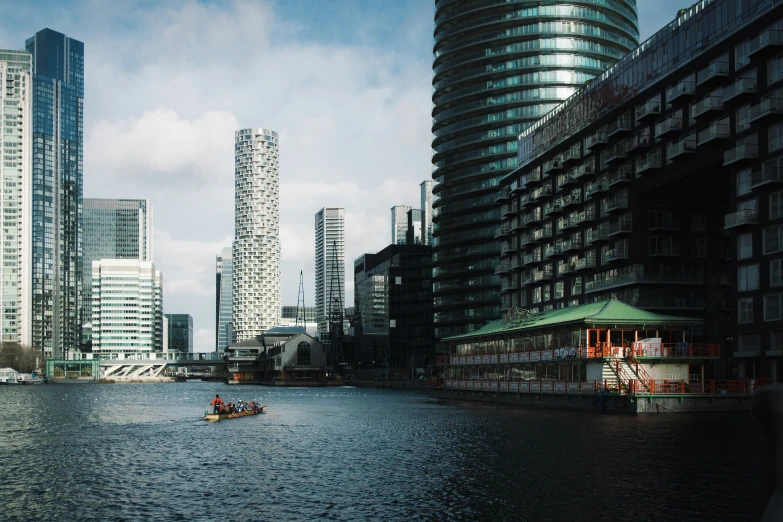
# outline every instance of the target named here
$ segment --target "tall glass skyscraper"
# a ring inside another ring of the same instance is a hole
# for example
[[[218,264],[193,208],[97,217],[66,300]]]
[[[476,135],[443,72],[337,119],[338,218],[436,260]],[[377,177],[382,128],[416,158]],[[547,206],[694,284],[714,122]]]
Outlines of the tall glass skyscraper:
[[[223,351],[234,342],[233,327],[233,273],[232,250],[231,246],[223,249],[220,254],[216,257],[216,351]]]
[[[318,334],[322,340],[327,340],[329,333],[329,316],[333,309],[334,302],[339,299],[340,306],[345,307],[345,208],[334,208],[324,207],[315,214],[315,288],[316,320],[318,324]]]
[[[50,29],[43,29],[26,41],[26,49],[32,56],[33,129],[32,160],[32,345],[48,355],[63,356],[81,343],[82,268],[81,231],[83,176],[84,44]]]
[[[232,255],[233,263],[233,326],[237,343],[248,340],[277,325],[281,310],[281,288],[279,222],[279,140],[277,132],[260,128],[241,129],[235,133],[235,232]]]
[[[83,297],[84,323],[89,322],[91,318],[91,282],[92,261],[104,259],[133,259],[152,262],[153,244],[152,237],[153,217],[152,206],[148,199],[118,199],[84,198],[83,203]]]
[[[3,249],[0,253],[0,273],[3,283],[0,305],[2,312],[2,328],[0,332],[0,342],[30,344],[31,320],[31,160],[32,129],[31,56],[28,52],[0,50],[0,118],[3,122],[2,147],[0,151],[0,199]]]
[[[407,214],[411,207],[406,205],[398,205],[391,207],[391,244],[400,244],[404,245],[406,243],[407,221]]]
[[[423,230],[422,234],[423,244],[431,245],[433,241],[432,207],[433,203],[433,190],[434,182],[431,180],[425,180],[420,184],[421,194],[421,199],[420,208],[423,213]]]
[[[500,309],[499,278],[493,273],[500,256],[500,243],[493,240],[500,215],[495,198],[499,180],[517,166],[517,137],[521,132],[637,46],[639,37],[636,0],[583,0],[561,1],[501,0],[435,0],[435,16],[433,78],[433,121],[434,239],[433,270],[436,336],[440,338],[473,330],[498,317]]]

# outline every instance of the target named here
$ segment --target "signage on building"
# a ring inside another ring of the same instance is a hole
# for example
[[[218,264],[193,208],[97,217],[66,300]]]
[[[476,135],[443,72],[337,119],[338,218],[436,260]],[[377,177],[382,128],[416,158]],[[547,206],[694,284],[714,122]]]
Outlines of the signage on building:
[[[535,321],[535,316],[539,315],[538,313],[527,309],[512,307],[508,311],[501,324],[505,325],[516,326],[533,322]]]
[[[574,346],[570,348],[559,348],[554,350],[554,356],[557,358],[569,358],[576,357],[577,350]]]

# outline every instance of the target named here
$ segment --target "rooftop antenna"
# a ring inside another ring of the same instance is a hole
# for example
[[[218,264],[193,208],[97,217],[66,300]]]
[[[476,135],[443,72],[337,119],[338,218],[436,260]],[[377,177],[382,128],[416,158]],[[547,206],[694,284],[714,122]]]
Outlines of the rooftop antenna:
[[[298,296],[296,314],[296,319],[295,326],[297,327],[301,326],[302,328],[306,330],[306,312],[304,295],[303,278],[303,272],[304,271],[300,270],[300,278]],[[300,313],[301,315],[301,324],[300,321]]]

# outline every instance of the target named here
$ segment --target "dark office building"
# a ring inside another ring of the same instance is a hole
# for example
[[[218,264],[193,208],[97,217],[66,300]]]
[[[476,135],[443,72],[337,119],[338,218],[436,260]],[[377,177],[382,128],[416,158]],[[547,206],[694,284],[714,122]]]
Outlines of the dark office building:
[[[499,316],[500,280],[493,270],[500,258],[499,245],[492,241],[500,216],[496,198],[499,181],[517,166],[517,137],[521,132],[637,46],[639,37],[635,0],[570,1],[490,0],[436,0],[433,59],[433,179],[436,183],[433,192],[434,251],[433,256],[436,336],[440,338],[472,331]]]
[[[783,118],[783,1],[715,0],[696,3],[615,66],[519,136],[519,167],[502,181],[500,195],[502,222],[496,233],[502,256],[496,271],[502,282],[502,311],[513,307],[546,310],[614,298],[651,311],[704,318],[704,327],[693,337],[721,343],[721,362],[717,371],[728,377],[779,377],[783,350]]]
[[[424,211],[420,209],[410,209],[407,213],[406,245],[421,245],[426,243],[426,239],[423,234],[426,234],[425,225],[425,220]]]
[[[411,377],[414,368],[425,368],[430,364],[434,348],[434,337],[432,317],[431,247],[424,245],[391,245],[376,254],[363,254],[354,263],[354,324],[356,350],[354,370],[389,367],[389,374],[405,378]]]
[[[193,353],[193,318],[188,314],[166,314],[168,325],[167,336],[168,334],[168,352],[174,352]]]
[[[50,29],[44,29],[25,41],[25,48],[33,57],[33,87],[32,204],[32,344],[47,356],[62,357],[81,345],[82,242],[83,152],[84,55],[84,44]]]

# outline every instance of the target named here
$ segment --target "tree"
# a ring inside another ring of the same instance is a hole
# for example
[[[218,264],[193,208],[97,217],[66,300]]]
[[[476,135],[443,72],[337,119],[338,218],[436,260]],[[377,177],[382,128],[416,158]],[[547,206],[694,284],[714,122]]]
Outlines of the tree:
[[[40,353],[35,349],[15,343],[2,343],[0,346],[0,367],[10,367],[22,373],[30,373],[36,370],[39,365]]]

